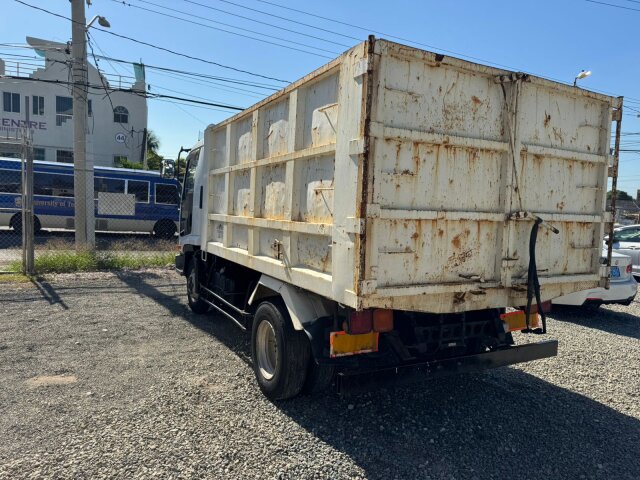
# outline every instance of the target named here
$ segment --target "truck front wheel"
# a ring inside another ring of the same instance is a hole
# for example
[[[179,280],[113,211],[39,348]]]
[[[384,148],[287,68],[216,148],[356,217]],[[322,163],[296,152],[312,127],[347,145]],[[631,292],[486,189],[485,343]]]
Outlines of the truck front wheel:
[[[193,254],[190,259],[187,271],[187,294],[189,306],[194,313],[199,314],[204,314],[208,312],[209,306],[200,296],[200,284],[199,265],[199,261],[196,254]]]
[[[272,400],[281,400],[294,397],[300,393],[305,383],[310,359],[310,347],[308,339],[303,331],[296,331],[292,325],[285,307],[280,300],[271,300],[260,303],[254,316],[251,341],[253,366],[258,383],[263,393]]]

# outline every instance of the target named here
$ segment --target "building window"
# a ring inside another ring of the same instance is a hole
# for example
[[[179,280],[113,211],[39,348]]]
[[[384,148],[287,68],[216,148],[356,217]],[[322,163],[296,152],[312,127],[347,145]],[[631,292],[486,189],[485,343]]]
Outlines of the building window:
[[[44,97],[40,96],[32,96],[32,111],[33,115],[44,115]]]
[[[91,117],[92,117],[93,113],[92,106],[92,100],[89,99],[87,102],[88,108],[88,116]]]
[[[56,155],[56,160],[57,162],[66,163],[73,163],[74,159],[73,155],[73,151],[63,150],[57,150]]]
[[[70,97],[66,97],[56,96],[56,125],[60,126],[69,119],[71,119],[73,114],[73,99]]]
[[[175,185],[167,184],[155,184],[155,204],[163,204],[178,205],[178,196],[177,189]]]
[[[129,113],[128,111],[125,107],[121,106],[118,106],[113,109],[114,115],[114,122],[117,123],[127,124],[128,122],[128,117]]]
[[[34,156],[34,160],[43,161],[45,160],[45,149],[43,148],[34,148],[33,151]]]
[[[7,92],[3,92],[3,108],[5,112],[20,113],[20,94],[16,93]]]

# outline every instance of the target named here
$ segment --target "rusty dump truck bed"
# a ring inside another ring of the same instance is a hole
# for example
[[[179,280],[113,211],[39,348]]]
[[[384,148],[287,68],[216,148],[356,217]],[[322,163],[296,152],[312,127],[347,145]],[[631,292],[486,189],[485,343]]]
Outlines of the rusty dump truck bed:
[[[224,122],[207,127],[203,152],[209,173],[202,249],[357,309],[375,307],[443,313],[525,304],[530,234],[536,216],[558,229],[559,233],[541,227],[536,248],[542,300],[598,285],[601,277],[599,260],[605,223],[610,220],[605,203],[610,156],[609,149],[612,122],[620,112],[622,100],[532,76],[502,70],[372,38],[277,93]]]

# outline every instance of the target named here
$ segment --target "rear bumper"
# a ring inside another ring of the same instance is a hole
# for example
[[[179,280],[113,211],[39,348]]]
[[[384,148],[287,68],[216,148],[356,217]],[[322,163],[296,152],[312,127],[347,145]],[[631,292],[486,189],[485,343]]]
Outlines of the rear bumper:
[[[456,373],[477,372],[489,369],[551,357],[557,355],[558,343],[555,339],[542,342],[509,347],[499,350],[473,355],[381,369],[373,369],[365,371],[339,372],[336,379],[336,387],[339,394],[350,394],[368,390],[380,386],[392,385],[396,386],[416,383],[427,379]]]
[[[552,303],[558,305],[568,305],[579,306],[589,304],[618,304],[627,305],[632,301],[636,294],[638,284],[632,275],[628,280],[620,282],[612,281],[609,289],[598,288],[576,292],[553,299]]]

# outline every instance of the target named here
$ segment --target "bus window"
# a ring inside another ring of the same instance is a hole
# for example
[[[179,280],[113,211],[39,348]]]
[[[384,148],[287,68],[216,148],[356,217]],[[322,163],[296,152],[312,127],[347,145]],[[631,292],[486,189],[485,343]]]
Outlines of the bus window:
[[[21,193],[21,172],[16,170],[8,170],[2,169],[0,172],[0,192],[3,193],[15,193],[13,194]]]
[[[176,185],[164,184],[155,184],[155,204],[161,204],[178,205],[178,198],[177,189]]]
[[[148,203],[149,199],[149,182],[145,181],[132,180],[128,180],[127,187],[127,193],[135,195],[136,202]]]
[[[94,181],[95,199],[98,199],[98,192],[117,193],[125,193],[125,181],[120,179],[107,178],[99,177],[95,177]]]
[[[62,197],[74,197],[74,180],[73,175],[69,175],[45,173],[35,173],[34,178],[34,195],[40,195]]]

